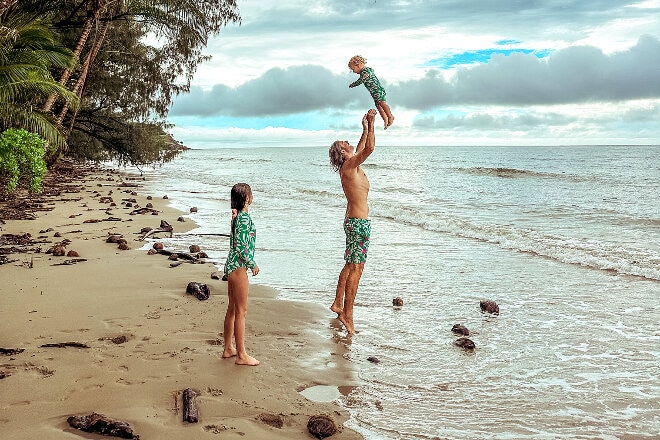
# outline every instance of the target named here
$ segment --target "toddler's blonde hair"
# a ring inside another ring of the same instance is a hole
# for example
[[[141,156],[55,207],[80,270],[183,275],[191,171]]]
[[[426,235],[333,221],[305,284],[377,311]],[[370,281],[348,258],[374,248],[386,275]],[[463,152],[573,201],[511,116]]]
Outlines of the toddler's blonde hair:
[[[349,66],[360,63],[365,64],[367,63],[367,60],[363,57],[360,55],[355,55],[350,59],[348,64]]]

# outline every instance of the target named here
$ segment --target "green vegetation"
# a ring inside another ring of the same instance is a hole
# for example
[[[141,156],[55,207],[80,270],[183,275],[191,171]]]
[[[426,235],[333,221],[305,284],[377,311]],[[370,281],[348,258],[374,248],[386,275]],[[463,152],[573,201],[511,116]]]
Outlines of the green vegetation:
[[[23,129],[10,129],[0,134],[0,174],[4,177],[7,182],[5,190],[8,192],[14,191],[21,178],[29,180],[29,189],[33,192],[41,192],[43,177],[47,170],[44,158],[44,148],[45,140],[37,134],[29,132]]]
[[[46,141],[46,161],[49,167],[65,155],[94,160],[115,160],[120,163],[142,165],[169,161],[181,151],[181,146],[168,135],[167,113],[175,96],[188,91],[197,66],[209,58],[201,53],[209,38],[230,22],[240,22],[236,0],[201,1],[176,0],[22,0],[0,3],[0,131],[10,128],[21,128],[40,134]]]

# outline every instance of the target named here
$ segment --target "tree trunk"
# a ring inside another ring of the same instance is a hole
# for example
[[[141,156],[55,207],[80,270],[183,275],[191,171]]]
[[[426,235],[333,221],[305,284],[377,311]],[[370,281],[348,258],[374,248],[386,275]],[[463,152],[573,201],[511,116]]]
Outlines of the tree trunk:
[[[85,83],[87,74],[91,65],[94,61],[100,49],[104,42],[110,23],[109,21],[106,21],[101,24],[94,46],[91,48],[86,57],[82,67],[81,72],[72,91],[74,93],[79,97],[81,97],[84,84]],[[57,119],[58,124],[61,124],[69,108],[68,103],[65,103]],[[72,115],[72,119],[74,120],[77,112]],[[66,135],[70,134],[70,130],[67,131]]]
[[[81,36],[79,40],[73,55],[76,66],[78,63],[83,49],[91,32],[93,24],[97,21],[98,15],[90,15],[86,19]],[[43,111],[47,112],[51,110],[56,100],[57,95],[51,94],[48,98],[43,108]],[[72,69],[65,69],[60,78],[59,83],[64,86],[68,80],[72,72]]]

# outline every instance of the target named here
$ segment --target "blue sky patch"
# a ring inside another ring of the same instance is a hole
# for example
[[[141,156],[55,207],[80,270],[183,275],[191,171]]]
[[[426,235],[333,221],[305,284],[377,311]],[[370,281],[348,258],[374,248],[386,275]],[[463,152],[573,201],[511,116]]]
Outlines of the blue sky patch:
[[[528,49],[504,49],[496,48],[494,49],[486,49],[474,51],[468,51],[443,57],[432,59],[424,63],[424,67],[429,67],[450,68],[459,65],[463,65],[479,63],[487,63],[493,55],[503,55],[508,56],[514,53],[534,54],[537,58],[544,58],[550,55],[554,51],[547,49],[540,50]],[[514,42],[514,40],[501,40],[497,43],[508,44],[504,42]]]

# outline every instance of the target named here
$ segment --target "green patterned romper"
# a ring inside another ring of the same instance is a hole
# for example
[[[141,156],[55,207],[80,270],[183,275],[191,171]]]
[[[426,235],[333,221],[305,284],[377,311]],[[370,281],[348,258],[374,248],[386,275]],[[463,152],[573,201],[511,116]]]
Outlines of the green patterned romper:
[[[381,101],[386,101],[386,93],[383,87],[372,69],[368,67],[364,67],[360,74],[360,78],[356,81],[350,84],[349,87],[352,88],[362,84],[366,87],[377,105]]]
[[[230,248],[224,268],[225,275],[229,274],[240,267],[245,267],[251,269],[256,266],[254,259],[255,246],[256,240],[256,228],[250,216],[247,212],[239,212],[235,220],[234,230],[230,237]]]

